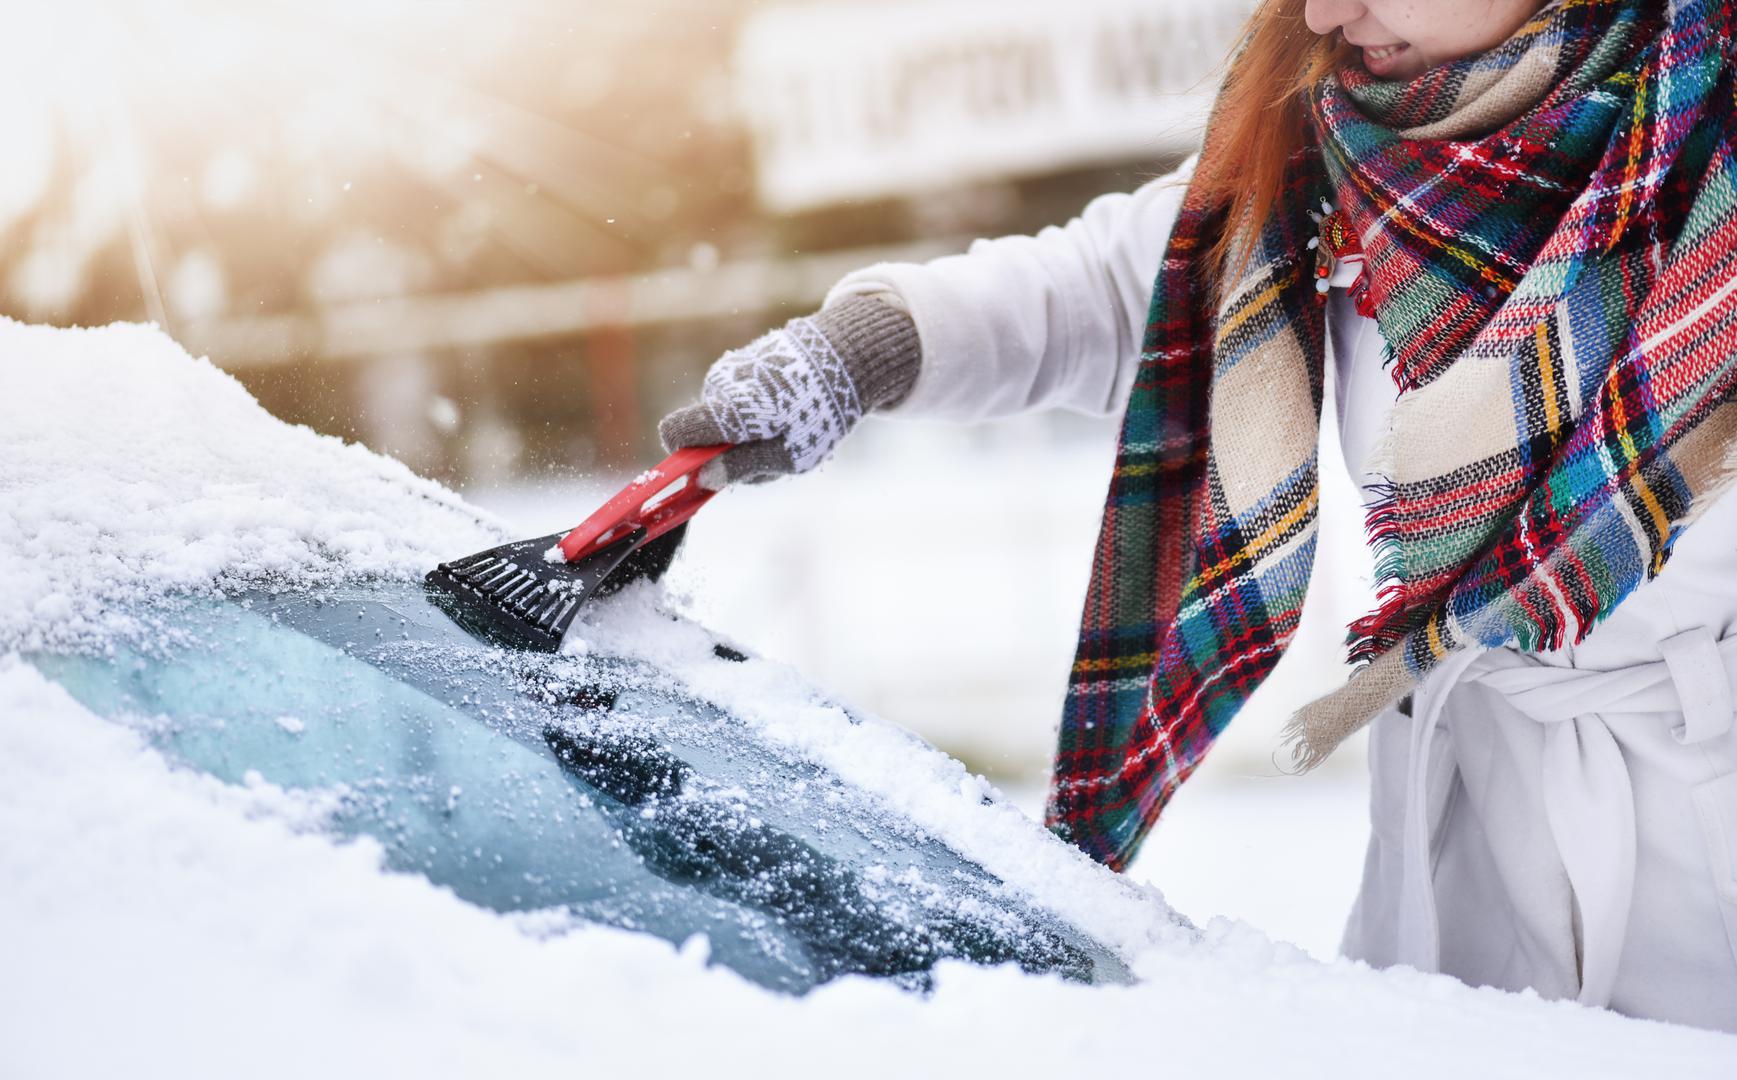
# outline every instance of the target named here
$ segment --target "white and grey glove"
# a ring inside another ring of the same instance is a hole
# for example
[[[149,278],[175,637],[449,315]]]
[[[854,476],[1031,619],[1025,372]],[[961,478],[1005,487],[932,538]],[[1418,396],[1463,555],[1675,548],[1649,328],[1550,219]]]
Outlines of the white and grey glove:
[[[700,483],[713,489],[738,480],[756,482],[809,470],[820,464],[867,411],[895,404],[909,392],[921,363],[915,323],[903,310],[875,297],[855,296],[840,300],[812,316],[795,319],[746,346],[726,353],[707,371],[699,402],[671,413],[658,426],[666,450],[729,443],[737,444],[699,474]]]

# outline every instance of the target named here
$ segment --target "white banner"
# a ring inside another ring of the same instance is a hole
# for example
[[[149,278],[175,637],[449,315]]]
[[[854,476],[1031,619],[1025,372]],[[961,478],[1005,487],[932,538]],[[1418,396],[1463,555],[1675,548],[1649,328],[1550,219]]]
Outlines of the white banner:
[[[785,213],[850,199],[905,194],[963,182],[1150,156],[1196,143],[1224,60],[1249,9],[1241,0],[892,0],[885,2],[776,7],[747,21],[736,52],[738,99],[754,137],[760,199],[768,209]]]

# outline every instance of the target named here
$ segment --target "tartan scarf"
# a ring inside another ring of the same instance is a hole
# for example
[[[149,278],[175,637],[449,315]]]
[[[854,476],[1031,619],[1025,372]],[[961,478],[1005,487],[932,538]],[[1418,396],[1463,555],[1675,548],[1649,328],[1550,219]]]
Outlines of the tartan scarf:
[[[1394,84],[1348,69],[1313,89],[1310,146],[1292,162],[1278,209],[1254,228],[1253,256],[1235,280],[1217,280],[1209,252],[1227,225],[1224,212],[1190,190],[1162,261],[1112,477],[1062,723],[1046,815],[1052,830],[1118,870],[1130,860],[1167,801],[1278,660],[1295,632],[1314,556],[1318,494],[1316,451],[1324,366],[1324,307],[1315,296],[1309,210],[1331,198],[1363,245],[1368,291],[1400,394],[1372,471],[1386,478],[1367,520],[1382,585],[1379,607],[1350,630],[1355,671],[1345,686],[1300,710],[1287,730],[1296,764],[1310,767],[1460,649],[1507,646],[1538,652],[1576,642],[1664,564],[1675,538],[1731,480],[1737,431],[1737,125],[1730,40],[1733,0],[1557,0],[1497,49]]]

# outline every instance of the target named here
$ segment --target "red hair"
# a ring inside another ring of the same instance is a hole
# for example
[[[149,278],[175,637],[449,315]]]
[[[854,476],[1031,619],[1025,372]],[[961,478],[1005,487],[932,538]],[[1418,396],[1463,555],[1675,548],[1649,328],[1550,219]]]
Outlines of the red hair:
[[[1309,90],[1321,79],[1350,61],[1355,52],[1339,35],[1317,36],[1304,23],[1305,0],[1263,0],[1248,22],[1215,107],[1207,142],[1194,179],[1195,190],[1212,204],[1228,210],[1227,222],[1260,221],[1273,211],[1282,191],[1289,163],[1307,144],[1310,120]],[[1213,253],[1218,270],[1232,277],[1245,267],[1254,237],[1246,234],[1239,245],[1234,228],[1226,228]]]

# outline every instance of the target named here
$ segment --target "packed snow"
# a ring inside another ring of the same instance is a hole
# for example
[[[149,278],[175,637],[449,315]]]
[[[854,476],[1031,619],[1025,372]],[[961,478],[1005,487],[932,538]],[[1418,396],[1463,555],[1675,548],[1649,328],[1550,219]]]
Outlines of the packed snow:
[[[364,448],[276,422],[233,380],[205,362],[192,362],[177,345],[153,328],[131,325],[69,330],[7,322],[0,326],[0,489],[6,500],[0,519],[0,647],[30,649],[99,637],[125,629],[119,606],[166,589],[207,589],[225,581],[273,577],[293,585],[334,573],[418,576],[441,545],[481,547],[498,540],[498,522],[465,508],[455,494]]]
[[[1165,1075],[1391,1076],[1732,1075],[1737,1039],[1464,986],[1442,977],[1317,962],[1236,922],[1182,927],[1154,891],[1112,875],[1056,842],[957,763],[873,717],[857,723],[786,666],[695,664],[709,637],[658,614],[659,591],[641,587],[590,613],[568,644],[653,660],[775,740],[868,790],[1125,956],[1141,980],[1128,987],[1089,987],[1007,969],[944,963],[928,997],[864,978],[839,979],[799,999],[768,992],[708,963],[703,940],[676,949],[648,936],[481,910],[416,876],[384,872],[377,845],[328,838],[317,799],[256,782],[232,786],[171,766],[132,730],[95,717],[21,657],[137,630],[119,610],[161,594],[266,579],[294,584],[335,576],[418,577],[433,561],[503,540],[501,525],[388,459],[270,418],[230,378],[148,327],[69,331],[0,322],[0,1036],[0,1075],[405,1075],[538,1074],[611,1067],[639,1075],[883,1075],[898,1072],[1072,1076],[1130,1067]]]

